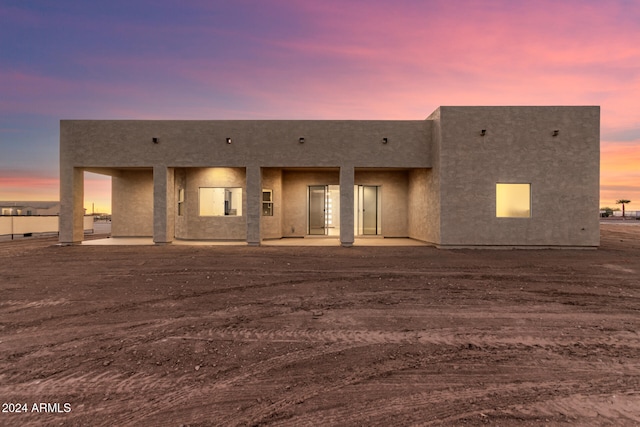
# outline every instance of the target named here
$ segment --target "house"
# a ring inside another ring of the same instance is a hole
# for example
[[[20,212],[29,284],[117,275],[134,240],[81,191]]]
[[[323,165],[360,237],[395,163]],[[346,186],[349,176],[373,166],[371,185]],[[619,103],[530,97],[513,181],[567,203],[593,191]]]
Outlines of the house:
[[[56,201],[0,201],[0,214],[5,216],[8,215],[13,216],[20,215],[58,215],[60,211],[60,202]]]
[[[238,240],[254,246],[267,239],[320,236],[338,239],[343,246],[351,246],[356,236],[409,237],[444,248],[477,247],[595,247],[599,245],[599,106],[448,106],[440,107],[425,120],[390,121],[378,120],[61,120],[60,125],[61,218],[60,241],[68,245],[82,241],[83,185],[85,171],[112,176],[112,237],[149,236],[160,245],[180,240]]]
[[[47,235],[58,233],[59,227],[59,222],[60,202],[56,201],[0,201],[0,239],[9,238],[13,239],[17,236],[28,237],[36,235]],[[88,217],[82,220],[83,231],[90,231],[93,227],[93,218]]]

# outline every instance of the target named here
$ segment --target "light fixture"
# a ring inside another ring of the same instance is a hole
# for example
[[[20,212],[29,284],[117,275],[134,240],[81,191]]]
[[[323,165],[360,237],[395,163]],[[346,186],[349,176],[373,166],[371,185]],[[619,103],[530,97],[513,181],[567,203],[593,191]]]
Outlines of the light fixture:
[[[152,140],[153,143],[157,144],[159,143],[159,139],[157,137],[153,137]]]
[[[305,138],[304,137],[300,137],[299,139],[299,143],[302,144],[305,142]]]
[[[386,137],[382,138],[382,142],[383,144],[387,144],[388,143],[388,139],[389,138]]]
[[[486,134],[486,129],[482,129],[480,132],[480,136],[485,136]]]
[[[226,143],[229,144],[233,143],[232,142],[232,139],[228,137],[226,139]]]
[[[559,132],[559,130],[554,130],[552,135],[555,137],[556,136],[558,136]]]

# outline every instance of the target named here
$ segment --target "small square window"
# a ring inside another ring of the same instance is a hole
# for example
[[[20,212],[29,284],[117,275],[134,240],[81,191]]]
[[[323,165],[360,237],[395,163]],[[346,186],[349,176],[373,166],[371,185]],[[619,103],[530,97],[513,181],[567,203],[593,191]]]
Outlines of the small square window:
[[[531,185],[522,183],[516,184],[498,183],[496,186],[496,217],[503,218],[527,218],[531,217],[531,193],[530,189]]]

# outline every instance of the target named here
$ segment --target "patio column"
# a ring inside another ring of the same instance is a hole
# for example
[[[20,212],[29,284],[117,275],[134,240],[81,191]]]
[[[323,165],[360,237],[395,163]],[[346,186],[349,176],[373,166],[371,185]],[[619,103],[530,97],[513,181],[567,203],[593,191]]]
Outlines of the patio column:
[[[65,245],[69,245],[82,242],[84,235],[83,225],[84,209],[84,170],[80,168],[62,166],[60,170],[60,200],[61,204],[60,208],[59,225],[59,242]]]
[[[154,220],[153,237],[154,244],[164,244],[171,243],[175,234],[174,201],[174,169],[163,166],[154,166],[153,171],[154,192],[153,197],[153,216]]]
[[[342,247],[351,247],[354,242],[354,166],[342,166],[340,169],[340,239]]]
[[[246,221],[247,244],[251,246],[259,246],[261,241],[261,232],[260,228],[262,196],[261,169],[259,166],[246,166],[246,198],[247,202]]]

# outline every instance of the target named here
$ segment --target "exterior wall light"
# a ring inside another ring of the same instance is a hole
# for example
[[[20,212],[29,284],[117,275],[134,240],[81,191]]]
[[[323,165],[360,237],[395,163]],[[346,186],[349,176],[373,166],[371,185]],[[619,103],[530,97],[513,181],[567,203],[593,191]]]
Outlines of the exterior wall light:
[[[387,144],[388,143],[388,139],[389,138],[386,137],[382,138],[382,142],[383,144]]]
[[[480,136],[483,136],[483,138],[486,134],[486,129],[482,129],[480,132]]]
[[[559,130],[554,130],[552,134],[553,137],[554,135],[554,137],[559,135]]]
[[[154,138],[153,136],[152,141],[154,144],[158,144],[159,142],[159,138],[155,137]]]
[[[226,143],[229,144],[233,143],[232,142],[232,139],[228,137],[226,139]]]
[[[305,142],[305,138],[304,137],[300,137],[299,139],[299,143],[302,144]]]

